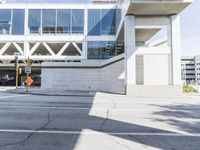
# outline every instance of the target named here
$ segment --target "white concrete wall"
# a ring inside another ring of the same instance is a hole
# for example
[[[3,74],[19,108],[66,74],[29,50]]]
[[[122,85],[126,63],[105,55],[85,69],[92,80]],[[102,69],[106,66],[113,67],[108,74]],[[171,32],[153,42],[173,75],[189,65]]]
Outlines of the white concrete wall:
[[[136,85],[144,85],[144,57],[140,55],[138,56],[136,56]]]
[[[42,64],[42,88],[51,88],[69,90],[83,90],[87,91],[90,90],[97,91],[120,92],[124,92],[124,83],[125,85],[124,76],[124,61],[123,59],[124,55],[121,55],[114,58],[107,60],[103,62],[97,61],[84,61],[80,63],[76,63],[62,62],[64,63],[47,62]],[[142,56],[137,56],[136,63],[136,78],[137,85],[168,85],[169,81],[168,62],[168,55],[144,55]],[[108,64],[113,63],[110,65]]]
[[[169,85],[169,63],[168,59],[169,55],[157,55],[153,54],[155,55],[142,55],[136,56],[136,81],[137,85]]]
[[[43,68],[42,71],[42,88],[43,88],[52,89],[50,88],[65,90],[74,90],[97,91],[118,92],[124,92],[124,72],[123,74],[124,66],[124,60],[120,60],[125,56],[122,55],[115,58],[113,58],[102,63],[101,63],[97,61],[87,61],[79,63],[43,63],[42,67],[52,67],[50,68]],[[103,66],[108,64],[114,61],[118,61],[110,65],[103,67]],[[58,66],[61,68],[56,68]],[[73,67],[75,68],[69,68],[71,67],[69,66]],[[84,67],[86,68],[81,68]]]
[[[144,85],[168,85],[169,83],[169,78],[168,65],[169,67],[168,60],[168,55],[144,55]]]
[[[99,91],[123,93],[125,92],[124,58],[124,55],[121,55],[114,58],[102,62],[98,61],[88,61],[86,60],[80,63],[72,63],[68,62],[62,63],[50,63],[50,62],[42,64],[42,88],[48,89],[61,90],[70,90]],[[182,94],[182,90],[181,86],[173,86],[169,85],[169,61],[168,59],[169,55],[141,55],[136,57],[136,71],[137,85],[132,87],[132,94],[135,96],[177,96]]]

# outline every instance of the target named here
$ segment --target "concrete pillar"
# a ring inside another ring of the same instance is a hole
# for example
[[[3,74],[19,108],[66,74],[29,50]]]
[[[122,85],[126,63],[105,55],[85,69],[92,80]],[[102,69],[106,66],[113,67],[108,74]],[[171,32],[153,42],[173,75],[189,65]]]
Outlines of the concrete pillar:
[[[125,36],[124,38],[125,50],[125,84],[126,94],[129,95],[133,93],[133,89],[136,84],[136,59],[135,52],[136,48],[135,47],[136,43],[135,36],[135,17],[131,15],[129,15],[125,17],[124,28],[124,32]]]
[[[29,43],[27,41],[27,35],[29,34],[28,21],[28,8],[26,8],[25,11],[25,16],[24,29],[24,33],[25,37],[24,42],[24,57],[26,60],[29,56],[29,49],[30,51]]]
[[[180,17],[177,15],[173,15],[171,16],[170,17],[170,39],[170,43],[169,41],[171,48],[171,66],[170,64],[171,70],[171,85],[181,85],[181,43],[180,26]]]

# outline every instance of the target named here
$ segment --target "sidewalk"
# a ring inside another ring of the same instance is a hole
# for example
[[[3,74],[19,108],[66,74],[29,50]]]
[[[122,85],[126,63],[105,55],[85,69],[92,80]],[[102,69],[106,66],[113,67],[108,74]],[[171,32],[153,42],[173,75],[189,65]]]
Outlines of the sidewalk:
[[[90,97],[94,97],[96,94],[105,96],[115,96],[113,95],[122,96],[126,96],[122,93],[108,93],[104,92],[86,91],[76,91],[62,90],[46,89],[42,89],[38,87],[33,87],[29,88],[28,93],[25,88],[21,87],[20,86],[17,90],[15,87],[0,87],[0,92],[12,93],[21,94],[37,95],[46,96],[73,96]],[[199,96],[200,96],[200,93],[183,93],[182,97]],[[135,97],[133,96],[128,96],[131,97]]]
[[[73,91],[57,90],[47,89],[33,88],[29,88],[28,93],[25,88],[17,88],[19,89],[11,88],[7,88],[9,89],[4,88],[4,90],[1,91],[5,91],[6,93],[10,93],[25,94],[35,95],[52,96],[80,96],[93,97],[95,94],[95,92],[85,91]],[[0,87],[0,92],[1,90],[1,89]]]

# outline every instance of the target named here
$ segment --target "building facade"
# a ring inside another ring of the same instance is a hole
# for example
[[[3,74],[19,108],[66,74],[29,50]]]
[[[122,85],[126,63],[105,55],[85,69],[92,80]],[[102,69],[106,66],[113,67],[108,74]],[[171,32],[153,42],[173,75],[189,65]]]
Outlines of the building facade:
[[[183,58],[182,56],[181,63],[181,71],[182,69],[181,74],[183,83],[195,83],[196,81],[196,71],[195,67],[196,69],[195,65],[196,67],[195,62],[195,57],[193,56],[184,56]]]
[[[182,74],[181,72],[182,77],[182,81],[185,83],[187,83],[200,84],[200,56],[198,55],[196,56],[186,56],[182,57],[182,62],[181,66]]]
[[[199,55],[195,57],[195,69],[196,77],[196,81],[199,85],[200,83],[200,56]]]
[[[12,61],[17,54],[22,62],[29,57],[36,62],[43,62],[42,67],[42,88],[62,88],[68,90],[87,90],[117,92],[126,92],[126,94],[134,94],[153,93],[152,88],[156,94],[156,91],[177,93],[178,89],[180,92],[181,78],[180,20],[179,13],[190,4],[192,0],[155,1],[141,0],[122,0],[115,3],[104,3],[70,4],[19,4],[9,3],[0,5],[0,59],[3,65]],[[147,44],[150,39],[164,27],[166,28],[167,45],[157,45],[151,46]]]

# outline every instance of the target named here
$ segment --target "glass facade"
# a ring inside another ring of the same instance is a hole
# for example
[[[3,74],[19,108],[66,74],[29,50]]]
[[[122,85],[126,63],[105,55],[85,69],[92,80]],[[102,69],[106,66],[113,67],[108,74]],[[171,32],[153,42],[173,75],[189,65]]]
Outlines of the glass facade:
[[[115,35],[116,31],[116,9],[92,9],[88,10],[88,35],[96,36],[101,35]]]
[[[0,34],[8,34],[19,35],[23,35],[24,33],[24,24],[25,10],[23,9],[12,9],[14,10],[8,9],[3,9],[1,10],[0,11]]]
[[[113,41],[103,41],[102,43],[101,41],[100,55],[101,59],[108,59],[114,56],[115,56],[115,42]]]
[[[9,34],[10,33],[11,21],[11,10],[9,9],[5,9],[7,10],[0,10],[0,34]]]
[[[61,9],[62,10],[57,10],[57,33],[61,34],[65,33],[63,34],[70,34],[71,20],[71,10],[67,10]]]
[[[88,35],[96,35],[96,36],[100,35],[100,9],[91,9],[89,10],[88,11]]]
[[[28,15],[27,22],[29,34],[36,34],[40,35],[45,34],[58,35],[62,34],[65,35],[73,35],[84,34],[85,13],[84,9],[28,9]],[[117,9],[88,9],[88,16],[86,21],[88,25],[88,31],[87,35],[92,36],[98,36],[103,35],[114,36],[118,27],[119,23],[121,19],[121,11]],[[0,9],[0,34],[20,35],[24,35],[25,27],[25,9]],[[87,43],[88,55],[88,59],[95,59],[99,60],[108,59],[123,52],[123,44],[119,44],[113,41],[109,41],[100,39],[104,41],[88,41]]]
[[[76,9],[72,10],[72,33],[79,34],[83,34],[84,32],[84,10],[79,9]]]
[[[12,34],[15,35],[23,35],[24,33],[24,22],[25,14],[25,10],[21,9],[14,9],[13,12],[12,27]]]
[[[42,33],[47,34],[55,34],[56,32],[56,10],[52,10],[48,9],[46,10],[42,10]]]
[[[41,30],[40,26],[41,24],[41,10],[39,9],[32,9],[34,10],[29,10],[29,22],[28,24],[29,28],[29,32],[31,33],[35,33],[39,34]]]
[[[83,34],[84,32],[84,10],[82,9],[56,9],[50,9],[38,10],[30,9],[29,12],[29,27],[30,33],[39,33],[41,24],[42,24],[42,34]]]
[[[90,41],[90,43],[89,41],[87,45],[88,47],[88,53],[87,51],[88,55],[88,59],[94,60],[97,59],[97,60],[101,59],[100,54],[100,42],[99,41],[97,42],[98,41],[93,42],[95,41]]]
[[[30,35],[31,34],[84,34],[84,9],[28,9],[28,27]],[[114,9],[88,9],[88,35],[94,36],[105,35],[115,35],[117,26],[118,26],[120,19],[120,10]],[[24,33],[25,9],[0,9],[0,34],[4,34],[23,35]]]
[[[115,35],[115,34],[116,28],[115,30],[116,24],[116,14],[115,16],[116,10],[114,9],[103,9],[101,13],[102,17],[101,15],[102,19],[101,17],[101,35]]]
[[[116,43],[115,41],[89,41],[87,45],[88,45],[88,59],[95,60],[95,59],[98,60],[102,60],[111,58],[122,53],[123,53],[124,49],[123,48],[123,44]]]
[[[118,28],[121,20],[121,9],[116,9],[116,32]]]

